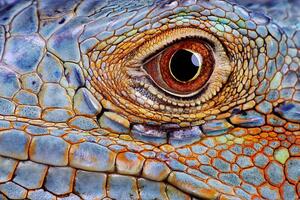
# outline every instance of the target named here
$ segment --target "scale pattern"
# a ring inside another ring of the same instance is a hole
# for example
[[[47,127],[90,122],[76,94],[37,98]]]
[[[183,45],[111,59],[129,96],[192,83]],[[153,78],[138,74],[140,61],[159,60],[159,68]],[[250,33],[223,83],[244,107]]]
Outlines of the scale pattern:
[[[300,26],[299,1],[246,0],[239,4],[219,0],[179,0],[135,1],[123,0],[103,1],[55,0],[47,1],[13,0],[0,2],[0,199],[191,199],[283,199],[300,199]],[[171,106],[164,103],[153,103],[156,98],[165,103],[167,97],[153,90],[153,99],[130,87],[126,73],[132,69],[122,69],[123,58],[139,45],[155,35],[167,30],[192,26],[215,35],[228,50],[234,70],[223,89],[204,102],[174,102]]]

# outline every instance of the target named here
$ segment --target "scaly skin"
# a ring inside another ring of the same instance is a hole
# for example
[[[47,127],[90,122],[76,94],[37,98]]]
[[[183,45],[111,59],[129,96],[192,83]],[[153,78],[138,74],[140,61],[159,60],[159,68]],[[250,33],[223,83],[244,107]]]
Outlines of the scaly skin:
[[[300,199],[300,54],[299,3],[295,1],[243,1],[247,9],[224,1],[189,0],[175,1],[85,1],[81,2],[71,1],[40,1],[0,2],[0,193],[0,199],[288,199]],[[220,59],[225,65],[219,69],[223,72],[212,77],[206,90],[191,98],[176,98],[163,92],[141,71],[139,59],[148,55],[166,38],[170,40],[180,38],[183,34],[190,36],[205,34],[214,39],[216,48],[223,48],[226,53]],[[253,10],[272,16],[273,20]]]

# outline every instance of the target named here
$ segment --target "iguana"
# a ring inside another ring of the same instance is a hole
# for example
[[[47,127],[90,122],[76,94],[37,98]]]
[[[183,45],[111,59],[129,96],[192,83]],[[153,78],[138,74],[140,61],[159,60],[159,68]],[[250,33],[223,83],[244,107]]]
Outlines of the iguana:
[[[0,199],[147,199],[282,199],[291,200],[300,198],[300,16],[300,3],[296,0],[231,1],[215,0],[96,0],[42,0],[38,1],[22,0],[1,0],[0,5]]]

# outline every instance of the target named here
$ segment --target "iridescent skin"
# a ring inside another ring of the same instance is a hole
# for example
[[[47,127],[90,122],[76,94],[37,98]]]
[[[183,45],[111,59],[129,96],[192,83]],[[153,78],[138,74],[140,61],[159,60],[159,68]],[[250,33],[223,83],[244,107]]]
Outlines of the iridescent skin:
[[[0,2],[0,199],[240,199],[300,199],[300,189],[300,26],[299,3],[295,1],[243,1],[243,6],[221,1],[138,1],[85,1],[55,1],[24,1]],[[162,41],[162,35],[175,28],[179,31],[170,33],[169,38],[177,38],[181,29],[186,35],[204,32],[220,41],[230,62],[228,76],[215,76],[210,88],[195,99],[180,99],[166,95],[139,71],[141,65],[133,59],[143,56]]]

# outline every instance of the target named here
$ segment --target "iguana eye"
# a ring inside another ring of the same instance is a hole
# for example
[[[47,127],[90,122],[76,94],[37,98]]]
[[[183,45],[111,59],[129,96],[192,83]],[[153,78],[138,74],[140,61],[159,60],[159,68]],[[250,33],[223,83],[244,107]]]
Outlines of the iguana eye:
[[[153,96],[162,96],[161,100],[168,104],[172,101],[174,105],[184,105],[184,107],[189,107],[196,102],[199,105],[208,101],[218,92],[229,77],[232,70],[232,66],[229,58],[221,42],[211,34],[200,29],[188,28],[182,28],[180,29],[173,29],[162,33],[148,40],[133,52],[133,55],[129,56],[127,64],[128,68],[128,73],[132,80],[132,83],[145,93],[149,93]],[[151,81],[145,80],[145,74]],[[138,75],[132,72],[139,71]],[[142,71],[145,72],[143,77]]]
[[[180,121],[193,121],[205,116],[202,113],[218,104],[222,104],[216,96],[224,96],[226,83],[235,69],[226,44],[210,31],[192,27],[179,27],[153,32],[153,31],[138,33],[127,39],[127,42],[121,43],[116,47],[107,55],[103,52],[99,53],[100,49],[106,48],[104,43],[99,44],[89,55],[91,58],[91,67],[95,76],[91,78],[91,85],[103,94],[107,99],[120,107],[119,111],[125,115],[130,116],[130,120],[134,122],[139,122],[147,117],[147,122],[151,123],[154,121],[161,123],[170,122],[178,123]],[[112,50],[108,47],[107,51]]]
[[[213,51],[209,44],[203,40],[191,39],[186,39],[168,46],[168,47],[161,52],[148,59],[143,66],[146,71],[149,75],[152,80],[156,83],[156,85],[166,92],[176,96],[186,97],[191,96],[197,93],[204,87],[211,75],[214,67],[215,62],[214,57]]]

